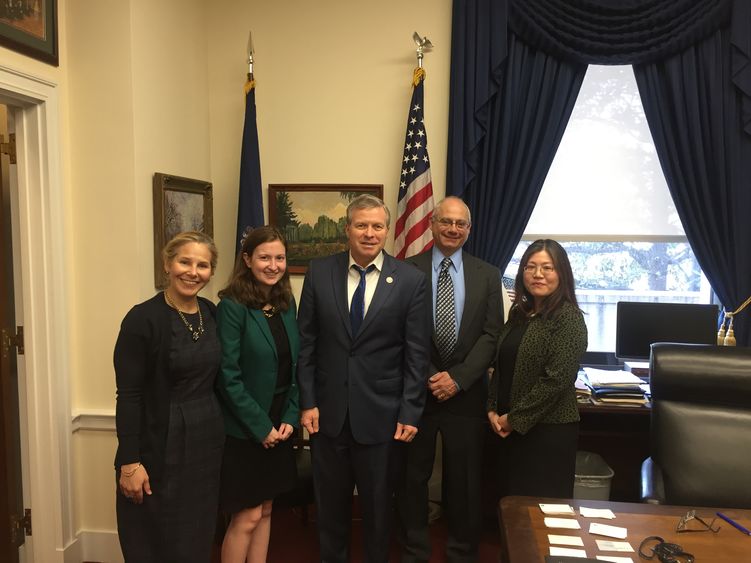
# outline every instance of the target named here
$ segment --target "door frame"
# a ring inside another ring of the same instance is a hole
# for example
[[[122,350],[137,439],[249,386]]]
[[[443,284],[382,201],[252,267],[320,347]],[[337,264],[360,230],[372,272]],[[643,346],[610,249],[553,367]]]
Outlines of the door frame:
[[[70,385],[68,291],[66,261],[65,201],[62,180],[59,93],[58,84],[0,64],[0,100],[14,110],[18,160],[17,171],[17,206],[11,211],[18,214],[19,240],[14,240],[14,252],[20,252],[21,305],[25,333],[25,354],[21,360],[25,366],[25,402],[20,405],[23,446],[28,453],[23,474],[28,481],[23,488],[29,493],[24,505],[32,510],[33,534],[33,560],[54,563],[64,563],[66,549],[76,541],[72,506]]]

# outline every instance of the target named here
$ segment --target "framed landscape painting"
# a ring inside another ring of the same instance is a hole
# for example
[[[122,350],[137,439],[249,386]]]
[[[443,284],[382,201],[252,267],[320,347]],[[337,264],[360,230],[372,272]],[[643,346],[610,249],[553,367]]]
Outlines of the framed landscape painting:
[[[347,239],[345,231],[346,217],[346,209],[351,200],[360,195],[367,193],[383,199],[383,184],[270,184],[269,189],[269,223],[281,230],[288,242],[287,264],[289,272],[293,274],[305,273],[310,260],[317,257],[327,256],[347,249]]]
[[[201,231],[213,237],[213,206],[212,183],[205,181],[192,179],[156,172],[153,179],[154,245],[155,285],[160,288],[164,280],[164,272],[161,251],[165,244],[181,231]]]

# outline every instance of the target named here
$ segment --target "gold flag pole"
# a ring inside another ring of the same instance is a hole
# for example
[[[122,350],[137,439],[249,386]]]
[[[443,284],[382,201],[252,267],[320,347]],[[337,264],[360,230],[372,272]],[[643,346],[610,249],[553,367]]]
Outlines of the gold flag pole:
[[[412,38],[417,46],[416,50],[417,60],[417,67],[414,72],[413,77],[413,85],[416,86],[424,79],[426,74],[423,68],[423,60],[425,52],[432,50],[433,45],[427,37],[428,36],[422,37],[416,32],[414,32]]]
[[[253,70],[254,58],[254,51],[252,39],[252,33],[250,30],[248,35],[247,52],[247,62],[248,66],[247,79],[245,86],[245,94],[247,95],[249,91],[253,89],[255,85]]]

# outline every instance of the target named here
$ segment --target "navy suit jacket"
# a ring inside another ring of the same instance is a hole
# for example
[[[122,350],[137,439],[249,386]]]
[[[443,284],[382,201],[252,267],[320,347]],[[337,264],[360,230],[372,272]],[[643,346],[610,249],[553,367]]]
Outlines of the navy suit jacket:
[[[350,325],[347,285],[349,252],[311,261],[304,282],[299,311],[300,348],[297,370],[301,409],[319,408],[319,429],[326,436],[335,437],[341,432],[347,413],[354,439],[361,444],[383,443],[393,438],[397,422],[417,427],[424,407],[430,342],[429,319],[431,314],[428,298],[429,285],[424,274],[417,269],[386,255],[375,292],[358,333],[353,336]]]

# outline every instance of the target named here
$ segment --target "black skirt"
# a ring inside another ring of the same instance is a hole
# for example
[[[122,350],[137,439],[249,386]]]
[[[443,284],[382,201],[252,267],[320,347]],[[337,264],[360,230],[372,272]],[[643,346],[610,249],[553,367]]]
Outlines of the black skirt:
[[[503,457],[501,461],[508,473],[508,478],[506,494],[510,495],[533,496],[559,498],[572,498],[573,492],[579,422],[572,423],[548,424],[538,423],[525,435],[514,432],[504,440]]]
[[[272,448],[266,449],[258,442],[227,436],[221,473],[220,506],[223,511],[233,513],[260,505],[264,500],[270,500],[294,487],[297,477],[296,466],[292,441],[293,436]]]

